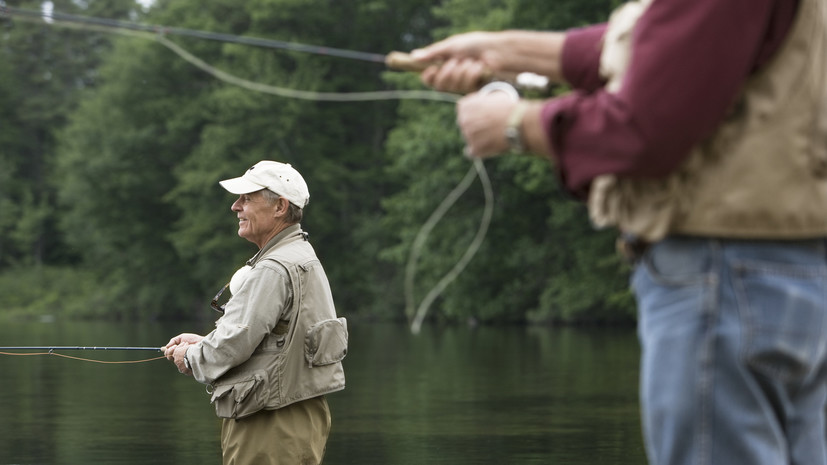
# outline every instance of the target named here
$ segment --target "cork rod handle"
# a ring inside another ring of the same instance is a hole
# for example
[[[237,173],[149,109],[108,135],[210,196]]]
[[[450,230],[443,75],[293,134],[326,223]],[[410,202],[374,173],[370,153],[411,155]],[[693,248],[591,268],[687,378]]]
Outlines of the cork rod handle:
[[[386,66],[391,69],[402,71],[421,72],[434,63],[424,62],[414,60],[409,53],[394,51],[386,55],[385,62]]]

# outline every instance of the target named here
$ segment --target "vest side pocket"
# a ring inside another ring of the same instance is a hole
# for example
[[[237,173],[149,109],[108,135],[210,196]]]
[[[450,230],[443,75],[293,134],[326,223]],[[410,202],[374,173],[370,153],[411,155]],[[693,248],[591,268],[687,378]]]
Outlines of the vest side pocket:
[[[315,324],[308,329],[305,336],[305,358],[309,367],[330,365],[339,362],[344,359],[347,353],[348,338],[347,323],[344,317],[339,318],[323,320]]]
[[[250,376],[240,379],[229,379],[215,383],[210,402],[214,404],[218,417],[240,419],[253,414],[263,409],[267,404],[270,389],[266,370],[257,370]]]

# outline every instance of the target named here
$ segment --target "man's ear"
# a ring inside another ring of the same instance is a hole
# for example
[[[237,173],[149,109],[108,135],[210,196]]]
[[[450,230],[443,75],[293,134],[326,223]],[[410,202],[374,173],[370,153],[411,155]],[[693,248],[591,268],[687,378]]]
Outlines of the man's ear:
[[[279,217],[286,216],[288,211],[289,205],[289,201],[283,197],[279,197],[276,201],[276,207],[274,213],[274,217]]]

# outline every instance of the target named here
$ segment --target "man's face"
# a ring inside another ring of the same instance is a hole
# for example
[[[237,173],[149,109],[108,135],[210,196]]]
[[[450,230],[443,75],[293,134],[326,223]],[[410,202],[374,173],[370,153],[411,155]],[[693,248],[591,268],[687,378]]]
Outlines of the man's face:
[[[269,202],[266,197],[262,195],[262,190],[248,194],[242,194],[232,205],[231,210],[237,213],[239,224],[238,235],[243,238],[258,245],[260,249],[272,236],[277,224],[277,220],[275,215],[277,208],[277,204]]]

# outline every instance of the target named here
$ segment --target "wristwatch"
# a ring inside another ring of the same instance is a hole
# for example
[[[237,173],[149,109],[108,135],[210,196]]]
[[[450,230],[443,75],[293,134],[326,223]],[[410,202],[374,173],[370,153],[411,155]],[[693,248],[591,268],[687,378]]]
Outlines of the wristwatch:
[[[186,355],[186,351],[185,354],[183,358],[185,367],[186,369],[191,370],[191,366],[189,361]]]
[[[529,105],[524,101],[520,101],[513,110],[508,119],[505,131],[505,135],[509,148],[512,153],[519,154],[525,153],[525,147],[522,139],[521,128],[522,120]]]

